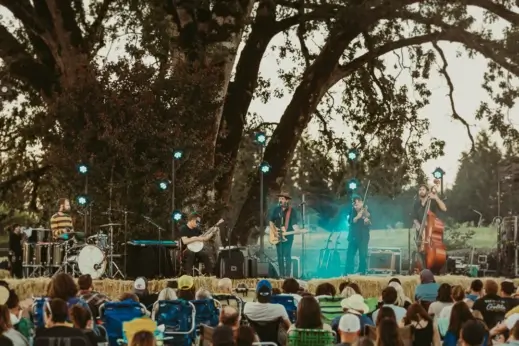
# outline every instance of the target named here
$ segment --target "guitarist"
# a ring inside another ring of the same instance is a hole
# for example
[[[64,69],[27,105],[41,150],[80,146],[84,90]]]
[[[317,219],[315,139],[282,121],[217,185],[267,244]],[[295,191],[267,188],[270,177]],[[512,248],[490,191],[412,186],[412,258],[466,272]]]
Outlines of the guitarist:
[[[199,241],[204,242],[209,240],[212,236],[202,236],[203,232],[200,228],[201,218],[197,213],[193,213],[188,216],[187,222],[185,225],[181,226],[179,232],[183,247],[191,243]],[[204,264],[204,270],[203,274],[208,275],[212,275],[213,271],[211,261],[207,253],[203,251],[196,253],[191,251],[186,247],[184,251],[184,268],[186,275],[193,275],[193,268],[196,257]]]
[[[284,227],[286,232],[299,231],[297,211],[292,208],[290,204],[291,198],[288,193],[282,193],[278,195],[278,205],[273,210],[270,216],[269,224],[271,229],[274,228],[282,229]],[[280,273],[280,277],[290,277],[291,271],[291,251],[294,239],[294,235],[286,235],[286,241],[282,241],[276,244],[277,255]]]

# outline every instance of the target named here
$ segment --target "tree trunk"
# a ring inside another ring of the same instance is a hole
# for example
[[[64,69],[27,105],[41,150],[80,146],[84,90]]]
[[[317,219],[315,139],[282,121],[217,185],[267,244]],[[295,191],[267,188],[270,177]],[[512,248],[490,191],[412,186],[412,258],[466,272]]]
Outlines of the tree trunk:
[[[265,151],[264,160],[270,164],[272,170],[264,176],[264,204],[268,196],[268,192],[279,191],[282,185],[297,144],[303,131],[307,126],[329,84],[329,80],[338,64],[340,57],[348,45],[360,32],[360,25],[356,24],[330,34],[330,38],[323,48],[321,53],[305,72],[301,81],[283,115]],[[258,223],[259,217],[266,217],[259,215],[260,203],[260,177],[258,173],[254,179],[232,235],[232,242],[246,245],[251,232]],[[260,234],[264,231],[260,229]]]

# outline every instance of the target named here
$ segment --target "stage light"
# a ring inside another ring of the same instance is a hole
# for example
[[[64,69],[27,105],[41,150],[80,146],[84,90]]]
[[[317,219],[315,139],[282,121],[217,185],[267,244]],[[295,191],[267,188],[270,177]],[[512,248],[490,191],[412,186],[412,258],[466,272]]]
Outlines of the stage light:
[[[349,190],[356,190],[358,188],[359,184],[357,180],[356,179],[352,179],[348,181],[347,186]]]
[[[260,145],[264,145],[263,146],[266,144],[267,137],[265,133],[263,132],[256,132],[255,135],[255,142]]]
[[[76,201],[78,205],[83,206],[87,205],[89,201],[87,196],[85,195],[80,195],[76,197]]]
[[[179,149],[173,151],[173,158],[177,160],[180,160],[183,156],[183,151]]]
[[[349,160],[354,161],[357,159],[358,155],[356,150],[354,149],[350,149],[347,154],[347,156]]]
[[[269,173],[271,168],[269,164],[266,162],[262,162],[260,166],[260,171],[264,174]]]
[[[161,180],[158,182],[158,186],[160,190],[167,190],[169,185],[169,182],[165,180]]]
[[[445,174],[445,172],[439,167],[437,167],[433,172],[433,174],[432,172],[434,178],[438,179],[442,179]]]
[[[182,219],[182,212],[178,210],[176,210],[172,212],[171,216],[173,220],[178,222],[179,221]]]
[[[84,164],[79,164],[77,168],[79,173],[82,174],[87,174],[88,172],[88,166]]]

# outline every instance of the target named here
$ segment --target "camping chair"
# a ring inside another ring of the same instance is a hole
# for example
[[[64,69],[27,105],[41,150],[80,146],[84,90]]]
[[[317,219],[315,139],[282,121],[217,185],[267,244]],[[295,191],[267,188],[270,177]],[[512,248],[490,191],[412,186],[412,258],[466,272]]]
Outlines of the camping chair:
[[[278,335],[280,327],[281,319],[280,318],[270,321],[255,321],[248,319],[249,324],[253,329],[256,333],[261,341],[267,343],[273,343],[277,346],[280,346],[278,340]]]
[[[334,332],[329,331],[320,329],[292,329],[288,335],[288,346],[312,346],[316,345],[323,346],[331,346],[335,345],[336,336]]]
[[[282,304],[285,309],[288,315],[289,319],[291,323],[295,323],[296,322],[297,312],[297,304],[293,296],[285,295],[273,295],[270,302],[273,304]]]
[[[199,326],[200,330],[200,339],[199,346],[212,346],[212,337],[214,329],[214,328],[203,324]]]
[[[33,297],[34,302],[31,307],[30,317],[35,329],[36,328],[45,328],[44,315],[44,309],[45,305],[49,303],[51,299],[47,297]],[[77,298],[71,298],[66,302],[69,308],[75,305],[79,305],[89,311],[91,316],[91,320],[94,327],[94,331],[98,334],[100,334],[99,330],[96,325],[92,312],[87,302],[81,299]]]
[[[132,300],[126,300],[119,302],[106,302],[101,305],[99,309],[100,318],[106,331],[107,336],[107,340],[110,346],[118,346],[118,339],[124,339],[123,323],[131,321],[137,318],[145,317],[147,312],[145,306]]]
[[[203,300],[195,300],[191,301],[195,308],[196,313],[195,316],[195,324],[197,327],[203,324],[211,327],[215,327],[218,325],[221,306],[218,300],[210,299],[205,299]]]
[[[240,316],[241,317],[243,313],[244,303],[244,301],[239,297],[235,295],[229,294],[213,294],[213,299],[215,299],[219,302],[222,307],[225,306],[231,306],[237,309],[238,312]]]
[[[90,344],[87,339],[78,337],[62,337],[64,338],[56,337],[39,337],[35,338],[32,344],[34,346],[45,346],[64,345],[85,346],[89,346]]]
[[[164,325],[165,327],[164,336],[172,336],[172,341],[167,343],[182,346],[191,346],[195,339],[196,317],[196,309],[194,304],[190,302],[182,300],[164,300],[155,303],[153,309],[157,311],[154,317],[158,325]]]
[[[322,317],[323,323],[330,324],[334,318],[343,315],[343,309],[341,305],[341,301],[345,298],[339,297],[320,297],[318,300],[321,310]]]

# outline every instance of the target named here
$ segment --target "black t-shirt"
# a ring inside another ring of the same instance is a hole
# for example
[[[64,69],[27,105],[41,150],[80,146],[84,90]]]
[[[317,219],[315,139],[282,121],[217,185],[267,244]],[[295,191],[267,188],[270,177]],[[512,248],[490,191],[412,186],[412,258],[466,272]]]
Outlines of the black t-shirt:
[[[17,255],[22,255],[22,246],[21,244],[22,236],[21,234],[17,234],[12,231],[11,231],[9,235],[9,249]]]
[[[203,232],[198,228],[194,228],[192,229],[187,226],[188,225],[184,225],[180,228],[179,232],[180,238],[185,237],[189,238],[197,236],[201,236]]]
[[[475,301],[473,306],[473,310],[480,311],[483,316],[484,321],[489,329],[491,329],[494,327],[500,322],[504,321],[506,312],[519,305],[519,300],[514,298],[506,297],[501,297],[497,295],[488,294]]]
[[[36,334],[34,340],[34,346],[45,346],[53,344],[56,345],[64,345],[68,344],[76,346],[95,346],[97,345],[92,345],[88,337],[84,334],[82,330],[75,328],[63,326],[57,326],[49,328],[40,328],[36,330]]]
[[[275,226],[280,229],[286,224],[286,220],[289,209],[284,209],[280,206],[276,206],[272,211],[270,215],[269,221],[274,223]],[[297,213],[297,209],[291,208],[289,219],[288,226],[286,230],[287,232],[294,231],[293,226],[298,224],[299,219]],[[286,237],[293,237],[293,235],[290,235]]]
[[[361,218],[355,222],[354,219],[359,213],[352,207],[350,211],[350,215],[349,217],[350,227],[348,237],[348,241],[369,241],[370,224],[365,224],[364,220]],[[372,215],[368,218],[371,220]]]
[[[418,222],[422,223],[425,212],[425,209],[427,205],[427,201],[424,205],[419,198],[415,201],[413,208],[413,221],[418,219]],[[436,216],[440,217],[441,209],[440,209],[436,200],[431,200],[430,211],[436,215]]]

